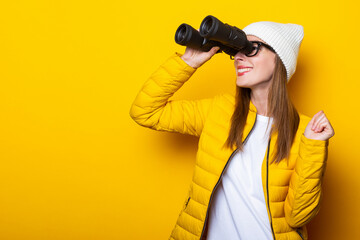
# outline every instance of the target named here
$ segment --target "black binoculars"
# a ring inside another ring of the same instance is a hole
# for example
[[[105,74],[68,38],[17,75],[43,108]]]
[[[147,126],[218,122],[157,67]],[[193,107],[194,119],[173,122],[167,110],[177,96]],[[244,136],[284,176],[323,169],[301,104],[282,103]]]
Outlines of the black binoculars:
[[[222,22],[213,16],[209,15],[202,20],[199,31],[195,30],[194,28],[189,25],[184,23],[179,26],[175,34],[175,42],[178,44],[202,51],[209,51],[212,47],[216,46],[221,47],[217,53],[224,52],[232,57],[238,52],[240,51],[245,54],[251,53],[253,49],[252,43],[248,41],[245,32],[238,28],[237,27],[222,23]]]

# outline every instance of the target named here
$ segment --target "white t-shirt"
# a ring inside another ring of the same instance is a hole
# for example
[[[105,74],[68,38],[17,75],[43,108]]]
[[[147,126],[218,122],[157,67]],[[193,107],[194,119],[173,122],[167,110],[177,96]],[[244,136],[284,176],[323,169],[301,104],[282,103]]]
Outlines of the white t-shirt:
[[[207,240],[260,240],[273,239],[262,186],[261,169],[262,164],[267,148],[271,126],[273,119],[262,115],[257,115],[256,123],[244,146],[244,151],[235,153],[230,161],[226,170],[215,192],[210,206],[209,221]],[[267,128],[268,121],[270,122]]]

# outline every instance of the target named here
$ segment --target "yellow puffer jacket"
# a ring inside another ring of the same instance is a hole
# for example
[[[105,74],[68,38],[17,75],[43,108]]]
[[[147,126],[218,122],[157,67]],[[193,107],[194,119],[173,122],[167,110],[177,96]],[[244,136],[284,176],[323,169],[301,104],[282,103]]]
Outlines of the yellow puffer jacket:
[[[138,124],[155,130],[175,132],[194,135],[200,137],[192,182],[176,224],[169,239],[181,240],[179,239],[193,240],[206,239],[208,215],[212,197],[226,167],[236,149],[223,148],[230,128],[231,118],[235,104],[235,97],[229,94],[218,95],[213,98],[198,100],[179,100],[173,101],[169,99],[192,75],[196,71],[180,58],[181,54],[175,53],[153,73],[141,89],[131,107],[130,115]],[[277,138],[276,134],[271,135],[262,166],[262,180],[265,199],[270,223],[274,239],[280,240],[299,239],[308,239],[305,225],[318,213],[322,196],[321,186],[326,165],[328,141],[314,140],[306,138],[303,134],[310,118],[300,114],[300,124],[291,151],[289,159],[282,161],[278,164],[271,164]],[[256,120],[256,107],[250,102],[250,109],[244,132],[244,141],[253,127]]]

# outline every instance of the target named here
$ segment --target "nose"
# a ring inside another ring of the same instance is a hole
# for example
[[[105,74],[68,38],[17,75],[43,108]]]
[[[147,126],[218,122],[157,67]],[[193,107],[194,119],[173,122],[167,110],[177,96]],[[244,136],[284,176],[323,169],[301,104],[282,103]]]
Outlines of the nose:
[[[234,60],[237,61],[245,61],[247,57],[247,56],[239,51],[239,52],[236,53],[234,57]]]

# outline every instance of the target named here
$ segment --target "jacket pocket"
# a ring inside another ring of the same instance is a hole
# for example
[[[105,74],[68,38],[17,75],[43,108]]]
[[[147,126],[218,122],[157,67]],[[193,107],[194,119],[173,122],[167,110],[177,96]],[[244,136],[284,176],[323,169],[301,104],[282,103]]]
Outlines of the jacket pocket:
[[[296,229],[297,234],[298,233],[302,240],[304,240],[304,238],[302,234],[300,229]]]

